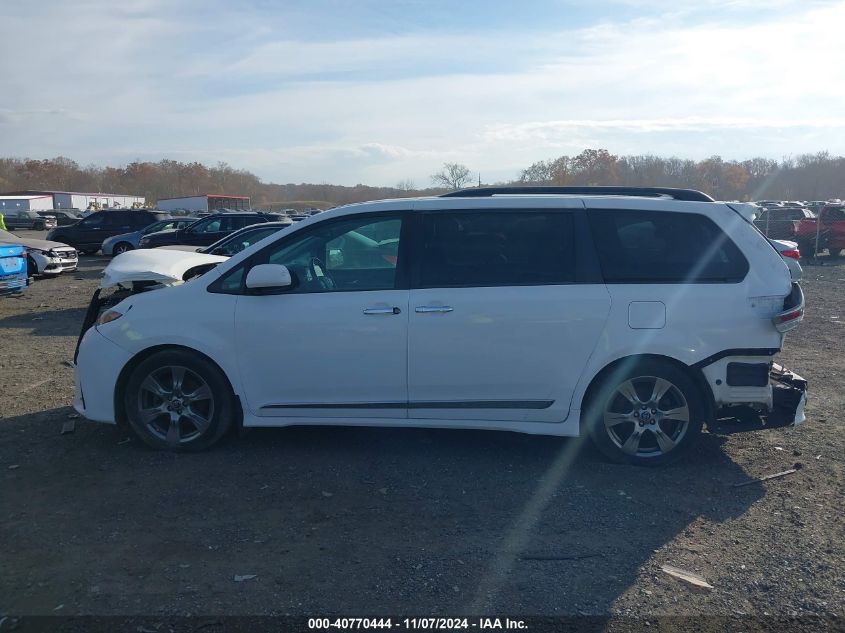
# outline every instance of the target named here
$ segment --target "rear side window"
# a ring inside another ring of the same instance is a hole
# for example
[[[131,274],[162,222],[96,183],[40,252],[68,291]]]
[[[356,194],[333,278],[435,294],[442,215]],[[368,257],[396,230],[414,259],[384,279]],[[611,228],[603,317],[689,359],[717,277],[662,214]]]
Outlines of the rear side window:
[[[450,212],[427,214],[424,218],[420,287],[515,286],[572,283],[575,279],[575,263],[572,215],[564,212],[505,211],[488,211],[484,212]]]
[[[589,210],[588,215],[604,278],[607,283],[697,283],[738,282],[744,278],[749,268],[747,260],[738,248],[716,224],[704,215],[683,213],[617,210]]]
[[[120,217],[116,217],[120,224],[128,224],[139,227],[143,227],[158,219],[154,215],[143,213],[135,213],[130,212],[126,213],[120,213]]]

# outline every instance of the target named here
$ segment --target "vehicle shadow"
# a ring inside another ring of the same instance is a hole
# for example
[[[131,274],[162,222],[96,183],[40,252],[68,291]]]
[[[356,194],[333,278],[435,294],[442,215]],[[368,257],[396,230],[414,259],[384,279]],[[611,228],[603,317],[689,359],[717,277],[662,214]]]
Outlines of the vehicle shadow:
[[[70,408],[7,419],[0,429],[0,463],[21,465],[0,482],[0,494],[11,514],[3,528],[5,541],[13,543],[0,584],[8,612],[43,613],[66,601],[80,614],[183,614],[319,614],[369,615],[394,613],[436,615],[509,613],[549,615],[605,614],[644,570],[660,572],[654,554],[696,524],[722,523],[742,516],[765,492],[760,484],[732,487],[749,476],[722,451],[723,437],[706,434],[684,462],[661,469],[614,466],[577,441],[500,432],[403,429],[305,427],[254,430],[201,454],[175,454],[151,451],[119,428],[78,420],[73,434],[59,435]]]
[[[99,255],[86,255],[79,257],[77,270],[68,274],[77,280],[92,280],[100,278],[103,270],[113,258]]]
[[[85,308],[67,308],[56,310],[33,310],[25,313],[0,317],[0,329],[13,328],[30,330],[30,334],[38,336],[78,336],[86,312]]]

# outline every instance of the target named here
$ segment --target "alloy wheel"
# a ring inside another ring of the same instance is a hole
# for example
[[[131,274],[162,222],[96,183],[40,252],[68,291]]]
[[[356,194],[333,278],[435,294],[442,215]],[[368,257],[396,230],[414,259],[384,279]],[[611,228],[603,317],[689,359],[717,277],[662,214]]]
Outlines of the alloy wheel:
[[[646,458],[658,457],[669,453],[681,442],[690,424],[690,412],[689,405],[681,390],[671,382],[661,377],[641,376],[625,380],[613,392],[609,398],[603,414],[605,429],[612,442],[627,455]]]
[[[141,383],[138,392],[136,418],[150,433],[171,445],[176,446],[190,442],[203,435],[209,429],[214,413],[214,396],[207,382],[195,372],[183,366],[163,366],[149,374]]]

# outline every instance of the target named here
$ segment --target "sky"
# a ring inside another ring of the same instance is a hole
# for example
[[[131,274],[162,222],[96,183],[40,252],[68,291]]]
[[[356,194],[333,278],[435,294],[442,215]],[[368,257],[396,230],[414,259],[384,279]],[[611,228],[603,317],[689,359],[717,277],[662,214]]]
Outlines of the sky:
[[[222,161],[253,172],[266,182],[302,182],[391,186],[405,180],[424,188],[445,161],[465,164],[486,183],[509,180],[535,161],[576,154],[586,148],[605,148],[616,154],[653,154],[698,159],[718,154],[726,158],[781,157],[824,150],[845,155],[845,2],[814,0],[534,0],[120,0],[2,0],[0,10],[0,156],[45,158],[63,155],[83,164],[120,165],[136,160]]]

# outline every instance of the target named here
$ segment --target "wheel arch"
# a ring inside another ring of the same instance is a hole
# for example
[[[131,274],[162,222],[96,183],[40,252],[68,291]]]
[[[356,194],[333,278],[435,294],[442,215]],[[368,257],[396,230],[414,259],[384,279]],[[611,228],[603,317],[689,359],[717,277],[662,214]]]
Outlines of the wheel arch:
[[[38,265],[36,261],[31,254],[27,253],[27,260],[28,276],[36,276],[41,274]]]
[[[667,363],[684,372],[690,377],[699,389],[705,409],[705,424],[710,425],[714,419],[716,408],[713,392],[701,369],[688,365],[677,359],[668,356],[656,354],[637,354],[619,358],[609,363],[593,376],[581,400],[581,410],[589,414],[591,399],[604,380],[615,371],[628,369],[643,361],[654,361]]]
[[[157,353],[164,351],[184,351],[195,355],[211,363],[221,372],[228,384],[235,402],[236,417],[235,424],[236,428],[241,429],[243,421],[243,408],[241,400],[234,388],[228,375],[218,362],[209,356],[193,348],[187,346],[174,344],[161,344],[144,349],[133,356],[124,366],[119,373],[114,392],[114,403],[115,421],[119,426],[128,427],[125,406],[125,391],[126,385],[133,370],[143,361]]]

